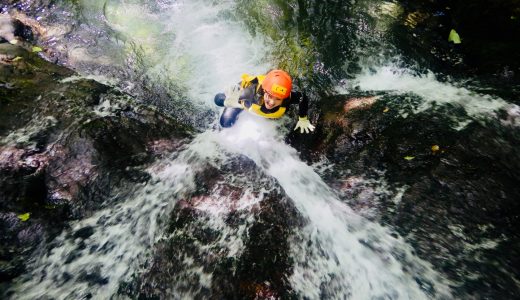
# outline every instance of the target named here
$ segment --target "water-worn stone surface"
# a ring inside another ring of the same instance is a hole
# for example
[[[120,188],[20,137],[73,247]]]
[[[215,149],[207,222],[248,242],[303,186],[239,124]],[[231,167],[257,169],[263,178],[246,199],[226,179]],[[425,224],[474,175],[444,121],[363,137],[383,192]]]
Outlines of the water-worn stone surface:
[[[288,140],[301,151],[302,157],[312,162],[325,158],[336,167],[323,173],[324,179],[339,192],[342,200],[365,217],[394,228],[413,245],[419,256],[429,261],[452,280],[455,294],[459,296],[513,298],[520,293],[517,282],[520,277],[518,261],[520,237],[516,229],[519,225],[520,206],[517,200],[520,196],[520,152],[514,147],[520,140],[517,130],[510,127],[508,113],[504,112],[493,118],[472,122],[462,129],[457,130],[457,116],[463,117],[465,112],[446,105],[435,106],[428,110],[413,114],[418,98],[412,95],[392,96],[381,93],[377,97],[355,93],[324,100],[314,137],[303,139],[294,134]]]
[[[140,168],[155,158],[172,151],[189,139],[190,130],[155,108],[136,103],[133,99],[115,90],[94,81],[80,78],[71,71],[47,62],[18,46],[0,42],[0,171],[0,229],[2,242],[0,248],[0,277],[2,289],[11,280],[22,273],[29,255],[42,239],[60,231],[65,221],[86,216],[106,201],[114,190],[136,182],[144,182],[150,177]]]
[[[155,247],[153,258],[147,271],[140,275],[136,281],[122,292],[145,299],[167,298],[183,294],[203,298],[244,299],[294,298],[288,280],[292,270],[292,261],[289,255],[289,241],[293,230],[304,225],[290,200],[276,188],[269,192],[261,189],[262,184],[255,186],[244,178],[257,177],[259,171],[253,162],[244,157],[235,159],[229,166],[229,170],[218,170],[210,167],[202,171],[197,180],[197,190],[191,197],[179,201],[172,211],[168,228],[164,238]],[[267,177],[263,183],[276,185],[275,181]],[[223,178],[227,176],[235,177],[233,184]]]
[[[520,3],[514,0],[500,1],[480,0],[469,3],[465,1],[447,1],[399,1],[402,9],[401,13],[398,18],[399,22],[395,23],[393,32],[394,38],[405,54],[417,60],[424,66],[432,70],[450,73],[453,76],[460,76],[464,78],[471,76],[478,75],[482,81],[490,81],[493,85],[497,85],[507,89],[507,85],[514,84],[518,85],[520,81],[520,43],[517,37],[520,36]],[[448,41],[448,37],[452,28],[459,34],[462,43],[456,44]],[[514,93],[518,96],[518,88]]]

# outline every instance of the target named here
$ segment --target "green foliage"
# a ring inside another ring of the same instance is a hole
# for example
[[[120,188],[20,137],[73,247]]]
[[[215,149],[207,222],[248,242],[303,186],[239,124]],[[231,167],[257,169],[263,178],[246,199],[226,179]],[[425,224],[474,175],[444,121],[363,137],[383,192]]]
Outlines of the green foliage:
[[[458,33],[453,29],[452,29],[449,34],[448,40],[449,42],[453,42],[455,44],[460,44],[461,42],[461,40]]]
[[[27,213],[21,214],[17,216],[22,222],[23,222],[27,221],[30,217],[30,213],[29,212]]]
[[[281,68],[287,71],[294,76],[299,77],[305,77],[311,75],[313,67],[317,60],[315,47],[309,34],[305,32],[300,32],[294,23],[293,16],[293,9],[288,1],[264,1],[251,2],[247,1],[239,1],[240,13],[248,23],[249,30],[255,35],[255,30],[260,30],[263,35],[267,36],[272,44],[274,50],[269,58],[277,63],[275,67]]]

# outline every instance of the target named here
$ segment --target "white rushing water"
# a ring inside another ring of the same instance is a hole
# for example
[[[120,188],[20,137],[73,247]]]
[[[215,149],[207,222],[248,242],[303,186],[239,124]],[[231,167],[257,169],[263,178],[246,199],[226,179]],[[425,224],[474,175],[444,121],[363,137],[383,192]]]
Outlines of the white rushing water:
[[[15,287],[16,299],[37,299],[43,297],[62,299],[80,299],[91,296],[95,299],[107,299],[116,294],[121,284],[130,282],[148,260],[155,244],[162,238],[169,213],[177,202],[182,199],[189,199],[196,188],[194,178],[209,164],[215,164],[225,158],[214,146],[213,142],[202,135],[195,139],[176,156],[158,161],[146,170],[153,175],[147,184],[140,186],[124,201],[96,212],[93,216],[71,224],[70,228],[52,241],[50,251],[42,250],[33,263],[34,270]],[[205,220],[203,226],[222,233],[220,238],[212,247],[231,256],[240,256],[243,246],[243,239],[252,221],[248,219],[238,227],[231,227],[224,222],[231,209],[250,215],[249,211],[262,199],[245,192],[240,199],[234,201],[232,205],[215,191],[216,197],[193,202],[194,208],[202,212],[208,212],[211,218]],[[189,258],[196,253],[187,253],[181,270],[176,270],[182,279],[196,273],[200,286],[211,287],[211,274],[206,273]],[[171,282],[171,294],[189,298],[193,295],[177,288],[186,285],[182,282]]]
[[[70,225],[71,229],[67,230],[52,242],[56,246],[35,261],[36,268],[32,272],[31,277],[17,288],[19,299],[36,299],[43,296],[59,299],[80,299],[89,294],[99,299],[105,299],[116,293],[120,283],[131,278],[139,264],[144,262],[144,256],[157,239],[160,233],[158,223],[179,197],[193,189],[193,169],[180,158],[164,166],[159,172],[149,172],[155,174],[151,184],[145,186],[129,200],[97,212],[93,216]],[[91,235],[83,239],[78,232],[90,231]],[[93,281],[98,283],[93,289]]]
[[[164,229],[160,221],[167,218],[175,203],[195,190],[194,176],[208,163],[218,168],[226,164],[228,157],[245,156],[254,161],[262,172],[274,178],[308,224],[291,239],[291,255],[294,260],[294,270],[290,277],[291,286],[303,298],[352,299],[417,299],[450,297],[449,285],[428,264],[414,255],[411,247],[401,238],[393,236],[389,229],[369,221],[358,215],[336,197],[335,192],[326,185],[314,169],[300,160],[297,152],[283,141],[285,120],[271,121],[243,113],[235,127],[224,130],[209,130],[200,134],[176,156],[169,160],[158,161],[146,171],[153,175],[150,184],[137,188],[125,201],[97,212],[87,219],[71,223],[71,227],[52,242],[53,248],[35,259],[31,266],[30,274],[16,286],[17,298],[33,299],[45,296],[60,299],[76,299],[89,294],[96,299],[106,299],[116,294],[121,282],[127,282],[140,270],[157,241],[162,237]],[[233,1],[220,2],[200,1],[177,1],[154,14],[144,5],[122,1],[110,1],[106,20],[111,27],[140,43],[146,43],[143,51],[150,77],[160,82],[172,81],[184,88],[186,98],[212,108],[213,95],[228,85],[238,81],[242,72],[260,74],[271,66],[261,61],[269,50],[261,37],[251,37],[243,26],[225,16],[233,11]],[[213,217],[204,225],[225,233],[219,242],[230,256],[239,257],[250,220],[238,229],[228,227],[225,223],[226,207],[209,201],[201,204],[196,208],[209,212]],[[211,274],[205,274],[188,260],[184,267],[186,272],[201,272],[200,285],[211,287]],[[245,214],[262,199],[246,195],[240,202]],[[160,29],[143,29],[128,21],[139,12],[137,20],[142,23],[153,20]],[[92,233],[86,238],[78,237],[77,233],[86,230]],[[190,298],[194,295],[177,294],[179,298]],[[173,291],[182,283],[171,282]],[[365,85],[361,87],[374,90],[374,86]],[[254,183],[258,178],[249,179]]]
[[[121,0],[97,1],[81,1],[86,15],[90,15],[89,20],[97,27],[102,27],[97,20],[104,20],[103,24],[117,33],[114,44],[120,45],[123,40],[123,46],[105,48],[116,49],[121,53],[111,53],[114,58],[104,57],[114,65],[121,63],[116,57],[125,57],[124,61],[135,67],[143,69],[143,74],[159,85],[172,87],[171,92],[175,94],[182,93],[183,98],[204,106],[213,106],[213,95],[232,83],[238,82],[242,73],[250,72],[254,74],[265,72],[271,65],[264,60],[269,50],[261,36],[252,37],[241,23],[235,20],[235,1],[221,1],[217,2],[204,0],[186,1],[157,1],[149,4],[144,1],[127,1]],[[135,64],[133,55],[138,55],[139,64]],[[78,52],[81,57],[85,57],[86,50]],[[131,87],[133,83],[126,83]]]
[[[371,91],[383,91],[392,92],[398,95],[403,95],[407,93],[412,93],[421,97],[421,101],[417,107],[412,112],[416,114],[430,109],[435,105],[443,105],[447,104],[451,105],[454,109],[460,108],[464,110],[468,117],[458,121],[457,129],[462,129],[471,121],[488,118],[498,118],[496,113],[500,110],[506,111],[510,117],[505,121],[511,125],[518,126],[519,119],[518,114],[519,107],[497,96],[479,93],[475,92],[461,84],[439,81],[434,74],[430,72],[422,75],[413,74],[414,71],[391,65],[367,69],[359,75],[351,82],[347,88],[358,87],[362,90]],[[343,86],[337,89],[339,93],[349,93]],[[395,109],[400,110],[397,106]]]

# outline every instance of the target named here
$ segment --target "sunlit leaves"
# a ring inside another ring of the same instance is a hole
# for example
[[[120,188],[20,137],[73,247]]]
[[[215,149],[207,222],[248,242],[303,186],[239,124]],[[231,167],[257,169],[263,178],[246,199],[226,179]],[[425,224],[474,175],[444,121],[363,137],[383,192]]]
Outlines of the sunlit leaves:
[[[27,221],[30,217],[30,213],[29,212],[27,213],[21,214],[17,216],[19,220],[20,219],[23,222]]]
[[[455,44],[460,44],[461,42],[461,40],[459,34],[453,29],[452,29],[449,34],[448,40],[449,42],[453,42]]]

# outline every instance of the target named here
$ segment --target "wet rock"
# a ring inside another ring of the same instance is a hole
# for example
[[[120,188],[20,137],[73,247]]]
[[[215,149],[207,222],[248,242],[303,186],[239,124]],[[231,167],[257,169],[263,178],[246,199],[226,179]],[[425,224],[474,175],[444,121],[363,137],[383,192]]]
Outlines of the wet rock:
[[[289,242],[290,237],[294,224],[295,208],[290,206],[286,201],[280,201],[280,196],[274,195],[263,200],[261,204],[257,220],[251,227],[248,234],[250,238],[246,244],[246,248],[240,259],[235,275],[239,283],[238,291],[242,298],[252,299],[287,298],[296,297],[288,283],[288,277],[292,272],[292,261],[288,254],[290,253]]]
[[[38,45],[41,49],[40,55],[44,56],[47,60],[58,63],[66,63],[67,57],[67,46],[58,42],[64,40],[68,34],[72,31],[76,20],[72,19],[72,12],[76,12],[77,8],[75,2],[63,3],[60,4],[61,8],[57,9],[56,4],[51,1],[28,1],[21,3],[3,4],[0,8],[7,13],[2,14],[4,23],[10,26],[9,35],[13,39],[7,41],[12,41],[30,51],[34,45]]]
[[[343,111],[344,113],[348,113],[350,111],[357,109],[357,110],[370,108],[377,100],[380,97],[376,96],[370,96],[372,97],[367,97],[351,98],[347,99],[344,104]]]
[[[91,120],[85,123],[82,127],[81,131],[93,139],[95,148],[104,155],[102,159],[107,163],[119,166],[137,165],[146,162],[150,158],[147,154],[154,151],[147,144],[158,144],[161,140],[164,145],[169,143],[170,147],[180,145],[180,139],[169,139],[167,143],[165,137],[177,134],[182,136],[183,126],[163,117],[160,112],[151,110],[144,108],[140,108],[136,110],[122,111],[112,116],[108,116]],[[149,122],[149,120],[154,120],[154,122]],[[122,160],[126,163],[121,164]],[[157,148],[154,150],[161,150]]]
[[[190,130],[156,108],[140,104],[127,95],[92,80],[82,79],[71,71],[51,64],[18,46],[0,43],[0,81],[3,85],[0,90],[0,234],[2,241],[0,248],[0,262],[1,294],[5,285],[23,272],[29,256],[43,239],[50,238],[59,232],[68,220],[84,217],[99,208],[100,204],[109,199],[116,200],[112,193],[128,191],[137,182],[145,182],[150,178],[143,168],[155,158],[173,152],[191,137]],[[85,274],[87,279],[103,283],[105,279],[95,274]],[[16,216],[26,214],[30,217],[25,221]]]
[[[0,64],[0,82],[10,87],[0,89],[0,102],[2,106],[0,112],[0,134],[5,135],[8,131],[13,134],[13,130],[34,122],[45,123],[45,114],[41,119],[33,120],[33,113],[36,105],[41,105],[40,108],[45,110],[46,99],[42,99],[41,95],[51,87],[56,87],[56,80],[72,75],[71,71],[54,66],[38,58],[35,54],[27,52],[17,46],[6,44],[0,44],[0,56],[14,57],[11,61],[5,64]],[[17,56],[20,60],[14,60]],[[56,89],[56,93],[61,92]],[[52,122],[48,125],[52,127]],[[56,77],[50,77],[51,74]]]
[[[35,69],[33,63],[21,64],[13,63],[3,67],[0,77],[11,74],[6,80],[19,80],[17,75],[31,83],[21,86],[15,84],[14,93],[9,91],[2,100],[7,102],[0,111],[2,118],[0,127],[11,132],[2,141],[15,147],[2,147],[2,169],[11,168],[10,173],[19,171],[44,173],[49,203],[53,205],[69,202],[80,193],[81,188],[98,178],[99,165],[111,165],[123,169],[129,165],[136,165],[150,160],[145,144],[174,135],[186,137],[185,128],[157,111],[143,106],[129,107],[129,98],[117,92],[109,92],[109,88],[90,80],[56,81],[59,76],[69,76],[71,72],[49,64],[24,52],[20,47],[2,45],[2,51],[23,57],[23,59],[43,66]],[[101,97],[108,111],[99,111]],[[180,139],[169,139],[172,144],[180,145]],[[50,123],[39,122],[40,119],[49,120]],[[48,84],[42,87],[39,83]],[[51,89],[50,93],[44,89]]]
[[[18,36],[27,41],[32,41],[35,34],[42,38],[48,38],[48,29],[41,25],[37,20],[30,17],[24,13],[16,10],[11,12],[12,18],[14,23],[17,28],[16,32]]]
[[[512,36],[520,36],[520,24],[518,20],[520,6],[517,1],[504,1],[498,2],[481,0],[473,1],[470,5],[463,1],[399,1],[403,8],[401,25],[396,25],[394,33],[402,49],[409,55],[431,70],[448,72],[452,75],[458,73],[466,78],[470,74],[486,77],[497,84],[504,80],[510,82],[518,82],[520,44],[512,41]],[[455,29],[460,35],[462,43],[457,45],[448,42],[448,36],[451,29]]]
[[[360,214],[372,220],[391,226],[412,244],[420,257],[431,262],[436,268],[454,282],[453,290],[456,297],[486,297],[515,298],[520,292],[515,282],[520,276],[517,265],[519,235],[512,228],[517,228],[520,212],[519,200],[520,152],[512,146],[520,139],[517,130],[512,130],[515,112],[511,110],[502,113],[501,118],[471,123],[461,130],[457,130],[456,115],[464,118],[464,112],[455,110],[450,106],[436,106],[420,113],[409,113],[415,106],[414,101],[408,102],[401,98],[398,106],[395,102],[397,98],[383,95],[379,99],[367,106],[356,105],[365,101],[356,100],[347,101],[347,97],[334,99],[329,106],[325,106],[317,124],[318,133],[323,139],[310,140],[307,145],[312,151],[305,153],[311,162],[325,158],[336,167],[332,170],[322,172],[322,177],[337,190],[342,200]]]
[[[157,139],[150,142],[146,145],[146,149],[148,153],[155,157],[165,157],[163,156],[172,152],[180,146],[180,145],[179,141],[166,139]]]
[[[40,243],[44,236],[43,227],[29,218],[27,221],[22,221],[14,212],[0,212],[0,241],[2,246],[0,248],[0,289],[3,282],[7,282],[16,277],[22,274],[25,270],[24,266],[26,257]]]
[[[518,242],[518,235],[512,231],[518,224],[518,215],[520,208],[515,200],[520,194],[517,183],[518,177],[516,163],[505,163],[499,157],[504,157],[502,150],[483,151],[486,146],[479,144],[483,141],[495,147],[504,148],[491,132],[478,126],[472,126],[444,153],[438,164],[432,165],[428,173],[413,182],[404,194],[396,213],[388,215],[390,223],[395,225],[404,236],[408,235],[418,252],[461,285],[454,290],[461,295],[470,295],[479,297],[492,295],[507,298],[515,297],[519,291],[513,279],[519,276],[518,270],[511,266],[516,263],[518,251],[514,245]],[[488,286],[485,282],[498,282],[498,285]],[[477,279],[469,274],[479,274]],[[493,269],[498,265],[500,270]]]
[[[186,293],[192,297],[234,299],[244,299],[289,298],[293,297],[288,281],[292,270],[288,242],[295,227],[303,226],[296,210],[283,194],[274,191],[264,195],[244,180],[259,171],[253,162],[245,158],[240,158],[232,162],[229,170],[217,170],[209,167],[201,172],[200,181],[203,186],[193,195],[177,202],[170,219],[166,236],[156,245],[150,267],[121,293],[142,298],[166,298]],[[223,179],[231,174],[237,178],[232,185]]]
[[[43,172],[45,164],[44,159],[39,154],[22,149],[18,149],[11,147],[0,147],[0,179],[0,205],[7,210],[13,209],[16,207],[23,210],[27,210],[33,205],[30,203],[37,203],[45,198],[44,176]]]
[[[286,140],[297,149],[305,159],[316,161],[324,154],[337,157],[339,160],[358,150],[368,143],[376,138],[380,129],[385,122],[385,117],[393,114],[392,112],[388,114],[384,112],[386,104],[384,102],[378,103],[379,96],[361,94],[346,95],[331,97],[323,100],[318,109],[321,113],[318,119],[314,121],[316,129],[313,135],[303,135],[292,132]],[[371,113],[364,112],[368,109]]]

